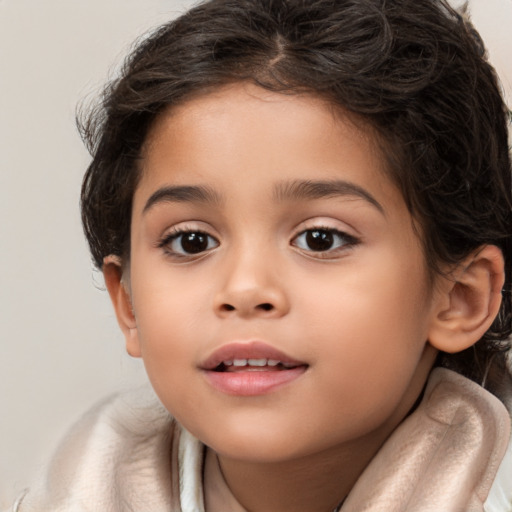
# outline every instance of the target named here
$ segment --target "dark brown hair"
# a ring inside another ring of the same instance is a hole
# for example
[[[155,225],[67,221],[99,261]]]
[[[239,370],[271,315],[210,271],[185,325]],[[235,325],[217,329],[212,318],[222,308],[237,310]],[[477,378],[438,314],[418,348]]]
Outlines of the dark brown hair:
[[[482,383],[490,370],[490,389],[506,371],[505,354],[509,347],[506,338],[511,334],[512,224],[511,169],[507,139],[507,111],[500,95],[494,69],[486,62],[483,44],[470,23],[443,0],[209,0],[163,26],[139,44],[126,61],[119,78],[108,85],[98,106],[87,114],[80,127],[93,158],[85,176],[82,192],[82,216],[93,259],[99,269],[106,254],[129,258],[132,198],[139,178],[139,159],[148,130],[161,110],[181,103],[193,96],[231,82],[247,81],[284,94],[307,93],[324,98],[360,119],[377,133],[390,175],[401,190],[412,216],[421,224],[426,258],[432,272],[439,271],[440,264],[456,264],[484,243],[500,246],[506,260],[506,282],[501,310],[492,327],[474,347],[458,354],[440,356],[440,362]]]

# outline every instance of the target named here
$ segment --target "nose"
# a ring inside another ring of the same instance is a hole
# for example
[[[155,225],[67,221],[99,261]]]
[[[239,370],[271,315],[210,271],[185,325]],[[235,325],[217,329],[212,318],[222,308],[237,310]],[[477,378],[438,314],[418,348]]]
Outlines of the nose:
[[[226,268],[221,277],[221,286],[213,301],[216,314],[221,317],[238,316],[242,318],[260,317],[265,318],[277,318],[287,314],[290,307],[288,296],[284,289],[283,276],[278,274],[277,266],[272,264],[270,259],[261,254],[254,253],[243,256],[239,256],[226,263]]]

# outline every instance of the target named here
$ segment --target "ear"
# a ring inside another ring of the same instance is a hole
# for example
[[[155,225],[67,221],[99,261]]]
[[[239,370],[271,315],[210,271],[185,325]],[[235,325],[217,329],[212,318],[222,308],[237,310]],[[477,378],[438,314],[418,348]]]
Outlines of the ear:
[[[126,343],[126,351],[133,357],[141,357],[141,353],[135,316],[133,311],[129,289],[123,279],[123,272],[120,258],[113,255],[105,257],[102,269],[106,286],[115,311],[118,323],[124,335]]]
[[[431,324],[428,338],[431,345],[439,350],[449,353],[459,352],[473,345],[481,338],[491,325],[499,311],[502,297],[501,293],[504,283],[504,260],[501,250],[495,246],[489,245],[480,247],[452,271],[449,276],[441,278],[440,289],[433,320]]]

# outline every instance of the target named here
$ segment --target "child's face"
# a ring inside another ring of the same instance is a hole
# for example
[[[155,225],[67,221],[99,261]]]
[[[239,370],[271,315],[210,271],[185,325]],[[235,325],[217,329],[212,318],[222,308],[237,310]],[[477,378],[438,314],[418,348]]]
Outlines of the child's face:
[[[151,131],[145,149],[142,178],[134,196],[129,283],[135,320],[127,336],[129,352],[142,356],[154,388],[165,406],[185,427],[223,456],[249,460],[286,460],[356,443],[364,436],[382,440],[404,416],[418,397],[436,353],[426,342],[436,309],[436,294],[431,290],[422,250],[403,199],[383,171],[384,161],[370,138],[320,100],[305,96],[285,96],[247,85],[236,85],[199,97],[161,116]],[[228,365],[234,360],[253,360],[251,368]]]

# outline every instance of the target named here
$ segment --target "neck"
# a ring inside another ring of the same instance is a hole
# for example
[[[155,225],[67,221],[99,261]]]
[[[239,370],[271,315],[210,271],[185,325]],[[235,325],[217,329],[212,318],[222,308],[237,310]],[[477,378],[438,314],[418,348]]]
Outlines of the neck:
[[[380,441],[374,439],[372,444],[366,440],[362,441],[356,450],[337,449],[285,462],[265,463],[246,462],[219,456],[219,468],[229,489],[244,510],[255,512],[295,512],[299,510],[303,512],[333,512],[344,499],[367,464],[379,447]]]

